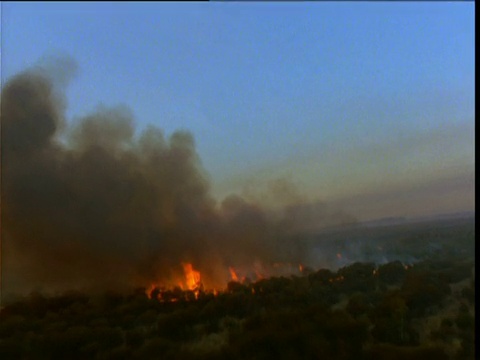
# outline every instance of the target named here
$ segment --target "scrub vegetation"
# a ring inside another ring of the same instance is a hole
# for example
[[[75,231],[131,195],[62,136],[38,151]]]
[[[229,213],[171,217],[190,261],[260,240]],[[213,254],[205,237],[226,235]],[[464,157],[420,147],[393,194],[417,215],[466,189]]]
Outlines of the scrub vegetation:
[[[220,292],[173,289],[136,289],[127,294],[108,292],[96,295],[70,291],[53,297],[36,292],[5,305],[0,312],[0,358],[5,359],[428,359],[475,359],[475,316],[474,231],[472,222],[448,227],[436,233],[437,237],[418,239],[413,247],[411,237],[395,240],[396,246],[402,245],[405,252],[414,247],[421,258],[411,265],[398,260],[380,264],[372,262],[355,262],[334,270],[304,268],[301,276],[275,277],[249,282],[230,282],[225,290]],[[381,230],[386,234],[393,229]],[[446,238],[447,233],[456,237]]]

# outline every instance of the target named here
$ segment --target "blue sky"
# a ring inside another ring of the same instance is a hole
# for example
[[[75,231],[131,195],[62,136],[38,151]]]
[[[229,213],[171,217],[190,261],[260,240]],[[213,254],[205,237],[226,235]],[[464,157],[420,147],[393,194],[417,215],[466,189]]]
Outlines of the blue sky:
[[[134,114],[138,132],[149,124],[160,127],[167,135],[178,129],[187,129],[193,133],[202,162],[212,181],[212,192],[220,199],[231,191],[258,198],[272,180],[282,178],[292,182],[300,193],[312,200],[326,201],[350,211],[360,219],[402,215],[409,216],[474,209],[474,2],[377,2],[119,3],[28,3],[2,2],[2,82],[47,56],[66,54],[77,62],[78,72],[67,88],[67,118],[71,123],[100,106],[127,105]]]

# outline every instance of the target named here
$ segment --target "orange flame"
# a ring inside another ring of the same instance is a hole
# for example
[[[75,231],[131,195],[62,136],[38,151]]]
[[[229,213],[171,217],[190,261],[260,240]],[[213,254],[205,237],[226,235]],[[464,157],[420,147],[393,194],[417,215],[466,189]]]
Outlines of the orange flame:
[[[152,291],[158,286],[154,283],[152,283],[152,285],[151,283],[147,289],[146,287],[145,293],[150,300],[152,297]]]
[[[229,267],[230,274],[231,276],[231,280],[237,282],[239,281],[238,277],[233,267]]]
[[[189,290],[195,290],[199,288],[200,286],[200,279],[201,279],[199,271],[194,270],[192,264],[188,263],[182,263],[184,270],[186,281],[186,285]]]
[[[200,271],[196,270],[192,263],[182,261],[183,277],[179,268],[168,278],[162,278],[161,281],[154,282],[146,286],[145,292],[149,299],[155,299],[161,302],[171,302],[183,300],[189,301],[193,299],[193,295],[196,300],[204,294],[212,294],[216,296],[222,292],[227,291],[227,287],[219,290],[223,286],[218,283],[212,284],[217,286],[208,288],[204,288]],[[256,281],[267,278],[276,274],[295,273],[299,270],[302,274],[307,268],[305,265],[279,262],[266,265],[256,261],[250,269],[240,268],[228,267],[231,281],[249,285],[253,276]],[[338,281],[342,281],[344,277],[330,278],[330,282]],[[252,293],[258,292],[259,290],[252,289]],[[225,279],[226,272],[221,278]],[[342,254],[336,254],[340,258]],[[249,276],[244,277],[245,273]],[[223,271],[228,270],[224,268]]]
[[[258,270],[256,269],[254,270],[257,280],[261,280],[265,278],[264,275]]]

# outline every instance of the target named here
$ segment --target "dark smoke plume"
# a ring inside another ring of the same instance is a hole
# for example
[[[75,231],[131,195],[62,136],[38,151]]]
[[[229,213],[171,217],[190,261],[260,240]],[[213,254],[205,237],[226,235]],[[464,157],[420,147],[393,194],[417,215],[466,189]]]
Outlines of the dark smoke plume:
[[[242,266],[259,262],[301,261],[305,250],[288,242],[288,237],[307,218],[308,206],[289,206],[282,216],[275,216],[261,205],[232,195],[218,205],[210,193],[208,177],[203,170],[195,149],[194,138],[187,132],[179,131],[166,138],[160,129],[151,127],[136,137],[132,115],[126,108],[102,109],[82,119],[72,128],[67,128],[64,120],[66,104],[63,93],[68,75],[68,66],[44,66],[28,70],[12,78],[4,85],[1,95],[1,172],[2,280],[4,289],[54,289],[77,288],[87,289],[124,288],[162,279],[166,281],[180,269],[182,262],[190,262],[201,271],[203,280],[213,283],[228,280],[228,266]]]

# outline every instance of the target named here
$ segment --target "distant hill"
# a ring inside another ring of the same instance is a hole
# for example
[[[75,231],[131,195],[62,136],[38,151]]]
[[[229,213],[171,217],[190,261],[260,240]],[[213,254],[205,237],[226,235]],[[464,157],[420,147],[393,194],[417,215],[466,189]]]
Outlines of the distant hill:
[[[475,218],[475,211],[463,211],[465,212],[445,213],[439,214],[426,216],[414,217],[388,217],[361,222],[361,225],[368,227],[391,226],[396,225],[407,224],[425,222],[436,221],[449,220],[470,219]]]

